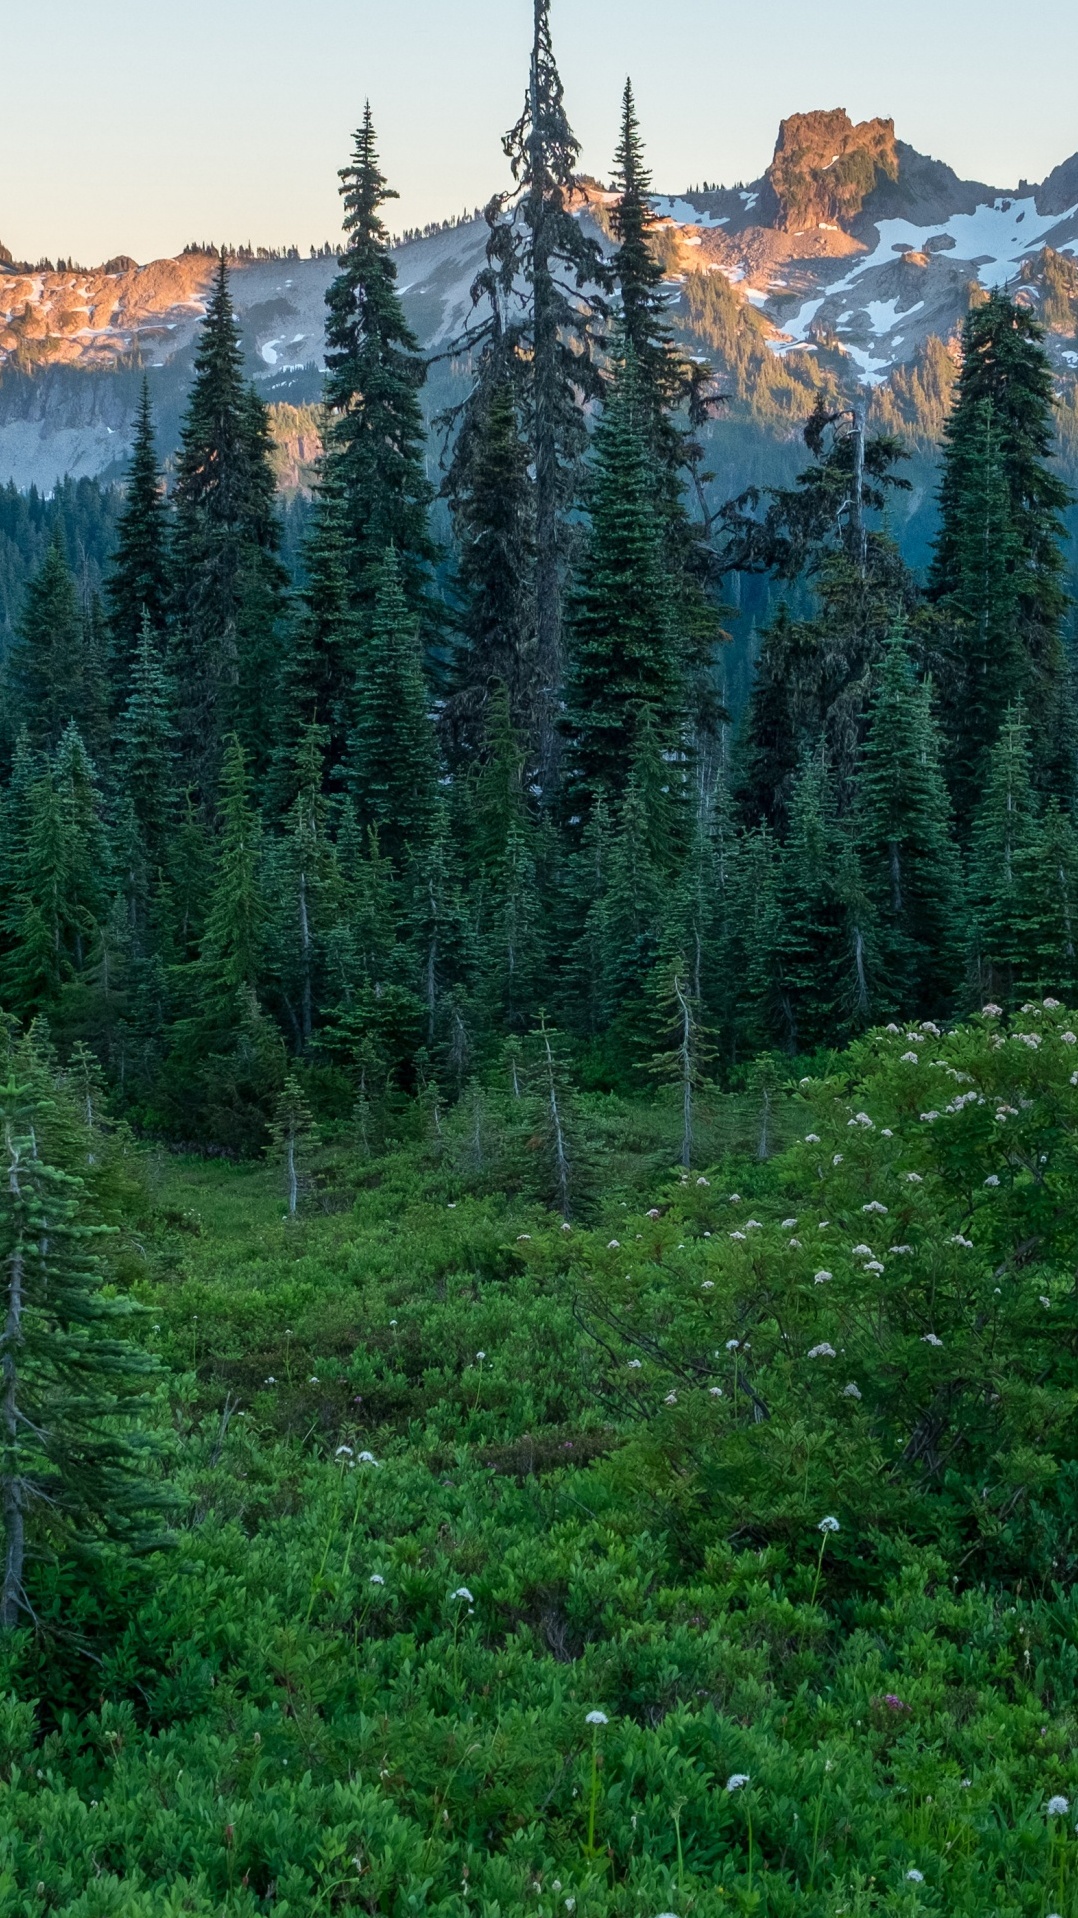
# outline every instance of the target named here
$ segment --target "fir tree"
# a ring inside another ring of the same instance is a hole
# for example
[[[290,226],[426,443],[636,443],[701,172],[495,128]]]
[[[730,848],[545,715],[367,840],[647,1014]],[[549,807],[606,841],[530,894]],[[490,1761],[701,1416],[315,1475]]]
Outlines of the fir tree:
[[[48,751],[55,750],[68,723],[79,718],[87,693],[85,649],[86,635],[74,582],[58,538],[50,546],[40,569],[30,582],[9,667],[12,718],[25,730],[32,746]]]
[[[809,1052],[820,1046],[843,1042],[870,1022],[873,978],[873,926],[854,846],[835,808],[833,786],[825,763],[818,753],[804,763],[792,795],[789,837],[781,860],[766,958],[770,971],[770,1024],[773,1037],[788,1053]]]
[[[280,533],[274,507],[275,482],[269,460],[270,442],[267,410],[243,378],[243,356],[223,257],[203,325],[182,436],[175,492],[174,577],[176,583],[174,653],[182,739],[186,762],[206,802],[215,788],[225,737],[236,732],[259,774],[266,769],[274,732],[284,574],[278,556]]]
[[[655,471],[641,424],[641,408],[635,364],[630,356],[624,361],[596,433],[589,536],[574,597],[566,727],[572,739],[571,765],[574,784],[589,802],[600,789],[617,798],[625,789],[641,721],[646,715],[658,737],[671,746],[678,742],[682,695],[681,654],[674,601],[664,566],[662,525],[654,507]]]
[[[432,827],[437,777],[436,741],[430,714],[417,621],[407,607],[399,559],[392,549],[383,556],[381,579],[367,644],[356,681],[354,715],[347,775],[361,824],[377,827],[384,850],[399,863],[408,847],[417,850]]]
[[[144,379],[136,421],[124,506],[117,523],[116,542],[108,583],[111,675],[119,700],[125,699],[131,674],[146,621],[154,635],[165,634],[170,596],[166,507],[161,476],[157,462],[148,381]]]
[[[886,649],[868,721],[860,786],[858,834],[866,890],[875,911],[878,968],[876,1013],[887,1009],[904,1018],[948,1012],[961,977],[965,927],[961,868],[954,840],[949,799],[940,763],[940,745],[930,706],[930,687],[915,685],[905,639],[896,631]]]
[[[271,852],[269,882],[274,906],[271,933],[274,967],[297,1053],[309,1045],[326,991],[326,944],[330,926],[341,905],[334,850],[328,833],[328,810],[322,787],[322,750],[325,738],[317,727],[310,727],[300,743],[294,777],[296,795]]]
[[[162,658],[161,641],[153,629],[148,608],[143,613],[140,633],[129,671],[129,691],[118,721],[118,770],[122,791],[135,819],[149,861],[159,867],[165,860],[176,809],[175,774],[175,738],[172,686]]]
[[[534,29],[529,85],[523,115],[502,143],[513,172],[515,191],[492,202],[486,213],[490,230],[486,271],[477,279],[475,293],[489,302],[488,319],[468,332],[465,343],[491,353],[513,372],[533,475],[535,564],[534,571],[535,683],[528,705],[537,715],[534,744],[543,787],[552,784],[558,744],[556,719],[562,676],[562,628],[569,527],[588,430],[579,400],[599,395],[595,324],[605,311],[600,292],[612,283],[599,245],[584,233],[573,212],[579,146],[568,119],[550,31],[550,0],[534,0]],[[518,294],[521,282],[527,291],[522,311]]]
[[[534,579],[534,495],[529,472],[529,452],[520,429],[514,384],[500,359],[491,358],[465,416],[456,442],[447,487],[459,551],[458,582],[462,598],[461,637],[454,656],[445,725],[455,757],[465,760],[483,749],[489,704],[499,686],[506,688],[512,725],[524,740],[533,737],[537,726]]]
[[[48,1149],[57,1140],[56,1095],[25,1044],[9,1051],[0,1074],[0,1149],[4,1155],[0,1210],[0,1267],[4,1275],[0,1345],[0,1483],[4,1547],[0,1624],[6,1631],[33,1617],[32,1581],[34,1562],[77,1547],[83,1554],[108,1537],[134,1547],[148,1545],[163,1500],[147,1481],[147,1444],[137,1425],[154,1369],[153,1361],[121,1333],[132,1307],[109,1287],[100,1229],[81,1179]]]
[[[262,968],[267,907],[263,888],[261,819],[252,802],[247,762],[239,739],[233,736],[226,746],[219,801],[220,822],[214,874],[201,944],[199,968],[209,994],[231,999],[240,988],[253,993]]]
[[[310,1158],[318,1142],[318,1131],[309,1103],[295,1074],[289,1073],[277,1103],[270,1134],[284,1175],[289,1219],[297,1215],[300,1197],[309,1189],[312,1178]]]
[[[1033,930],[1039,918],[1035,877],[1039,814],[1033,785],[1029,726],[1021,705],[1009,708],[987,762],[982,801],[973,819],[970,850],[970,887],[973,971],[981,998],[1012,1005],[1022,990],[1033,953]]]
[[[385,552],[392,546],[398,554],[401,590],[412,615],[429,611],[429,574],[434,552],[427,523],[432,494],[425,472],[425,434],[419,395],[425,379],[425,362],[403,312],[381,208],[395,196],[381,173],[369,103],[348,165],[340,172],[347,246],[327,295],[325,404],[329,415],[320,483],[322,496],[314,542],[342,536],[353,606],[372,611],[380,591]],[[356,662],[343,657],[340,664],[349,678]]]
[[[943,614],[954,618],[961,657],[940,661],[940,675],[963,783],[962,796],[967,811],[986,768],[986,754],[1016,681],[1038,740],[1037,781],[1069,798],[1074,786],[1074,727],[1062,628],[1066,607],[1061,516],[1072,495],[1052,468],[1054,393],[1042,324],[1033,312],[997,290],[971,309],[963,329],[962,364],[954,407],[947,424],[940,494],[940,525],[930,577],[930,592]]]

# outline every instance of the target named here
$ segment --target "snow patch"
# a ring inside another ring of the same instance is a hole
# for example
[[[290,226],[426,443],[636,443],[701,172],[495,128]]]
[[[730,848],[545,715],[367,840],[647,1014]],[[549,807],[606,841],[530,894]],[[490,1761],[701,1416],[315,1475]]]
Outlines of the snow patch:
[[[680,197],[652,196],[652,206],[658,217],[670,219],[677,225],[699,227],[705,229],[718,228],[728,224],[728,216],[715,216],[708,212],[699,210],[689,201]]]

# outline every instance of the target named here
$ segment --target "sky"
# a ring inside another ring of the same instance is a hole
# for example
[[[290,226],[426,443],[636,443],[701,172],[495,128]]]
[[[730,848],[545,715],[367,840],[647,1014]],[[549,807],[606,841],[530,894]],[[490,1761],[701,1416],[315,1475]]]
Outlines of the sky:
[[[174,0],[169,6],[138,0],[51,0],[48,6],[0,0],[3,124],[0,170],[0,239],[18,258],[65,257],[90,266],[123,251],[142,261],[172,253],[191,240],[306,247],[340,235],[336,178],[367,95],[371,98],[385,171],[401,197],[388,216],[397,231],[483,203],[505,181],[499,136],[518,115],[526,76],[532,0]],[[1078,148],[1078,7],[1073,0],[1043,0],[1027,13],[1008,0],[907,0],[885,9],[858,0],[552,0],[555,45],[586,172],[609,174],[624,76],[631,72],[657,190],[758,177],[769,162],[779,121],[790,112],[844,106],[854,118],[892,116],[899,136],[971,177],[1002,187],[1039,178]],[[1016,22],[1032,23],[1021,41]]]

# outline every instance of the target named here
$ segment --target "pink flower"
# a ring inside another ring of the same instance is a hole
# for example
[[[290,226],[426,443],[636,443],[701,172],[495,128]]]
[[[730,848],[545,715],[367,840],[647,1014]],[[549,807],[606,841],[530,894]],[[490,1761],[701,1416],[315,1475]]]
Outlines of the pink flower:
[[[912,1708],[896,1694],[892,1693],[885,1694],[884,1702],[891,1711],[907,1711]]]

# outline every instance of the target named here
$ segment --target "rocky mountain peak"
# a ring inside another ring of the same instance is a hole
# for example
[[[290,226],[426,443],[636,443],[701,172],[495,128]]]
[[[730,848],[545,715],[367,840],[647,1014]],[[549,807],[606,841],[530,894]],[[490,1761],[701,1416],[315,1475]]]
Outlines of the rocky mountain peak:
[[[881,180],[898,180],[899,160],[893,120],[879,118],[855,124],[843,108],[792,115],[782,121],[773,160],[765,178],[774,201],[773,224],[787,232],[829,224],[848,227]]]

